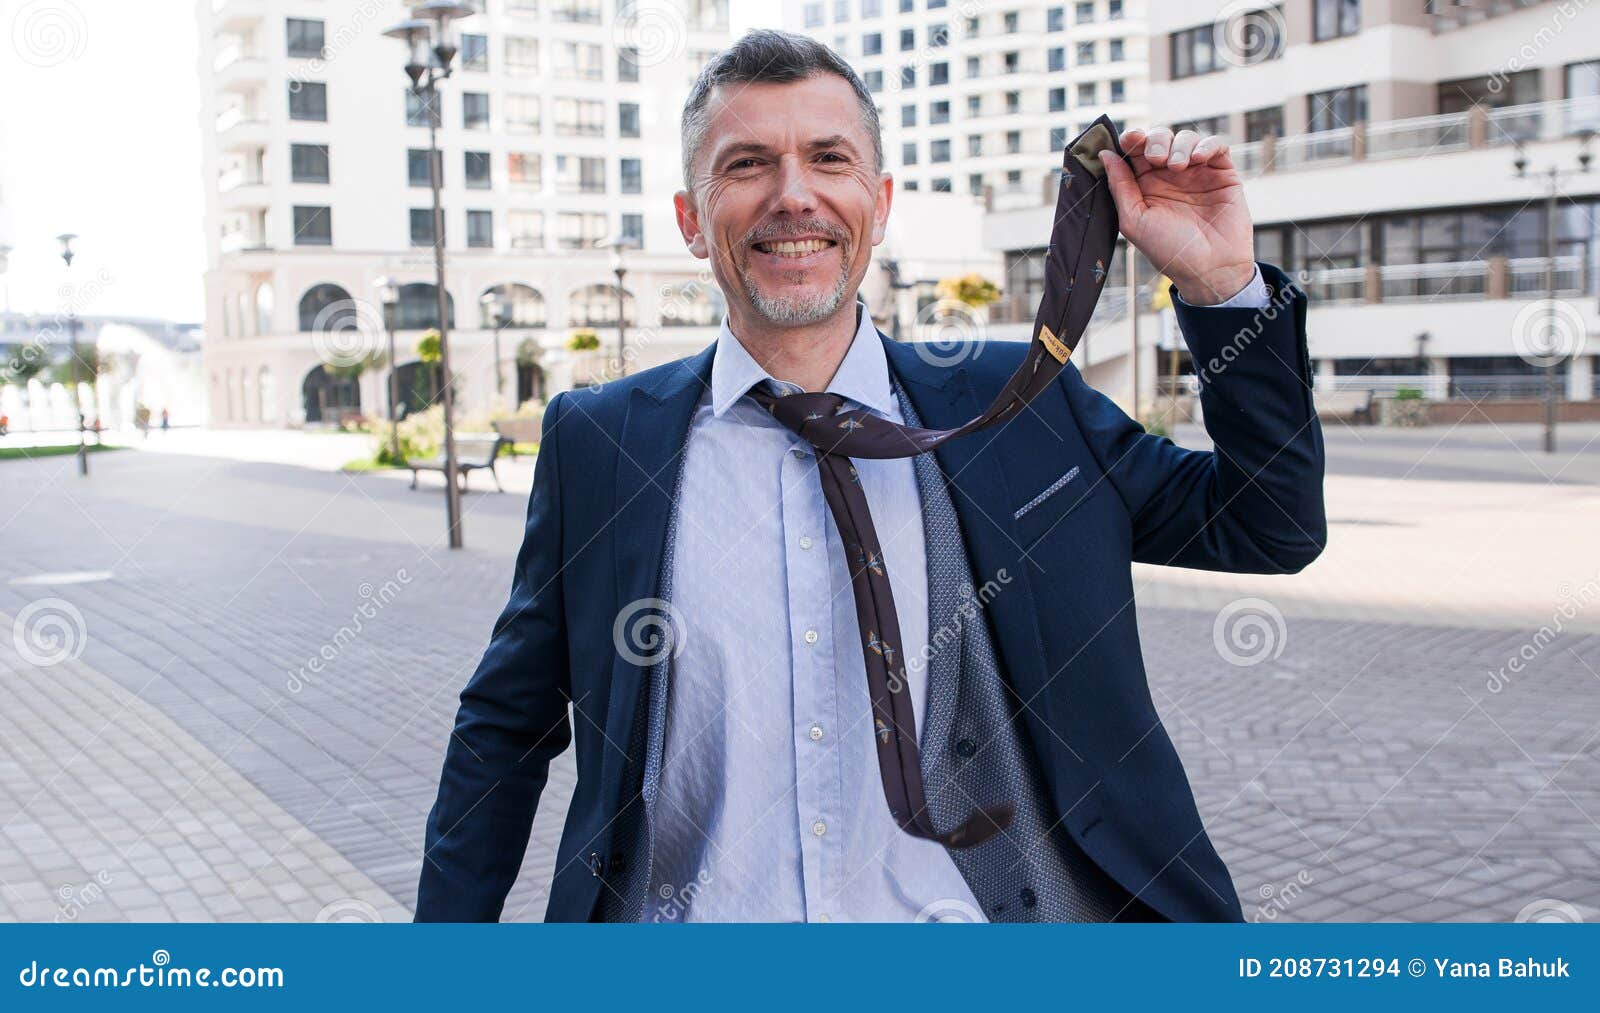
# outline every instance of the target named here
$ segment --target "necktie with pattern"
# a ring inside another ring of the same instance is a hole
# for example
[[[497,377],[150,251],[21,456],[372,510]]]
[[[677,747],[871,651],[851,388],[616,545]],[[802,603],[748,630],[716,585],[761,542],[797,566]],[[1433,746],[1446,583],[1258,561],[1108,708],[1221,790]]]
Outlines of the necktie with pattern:
[[[749,392],[781,422],[816,448],[823,491],[846,551],[866,667],[880,773],[889,810],[904,832],[954,848],[975,846],[1007,828],[1015,811],[1008,801],[983,806],[952,830],[940,831],[931,824],[924,790],[913,707],[907,687],[898,619],[880,546],[852,458],[877,459],[905,458],[930,451],[950,439],[1011,419],[1058,376],[1086,328],[1102,288],[1118,234],[1117,215],[1097,152],[1109,149],[1124,158],[1111,121],[1102,115],[1067,146],[1055,220],[1045,262],[1045,287],[1027,356],[987,410],[955,429],[933,430],[896,424],[863,409],[843,410],[844,398],[823,391],[776,396],[762,383]]]

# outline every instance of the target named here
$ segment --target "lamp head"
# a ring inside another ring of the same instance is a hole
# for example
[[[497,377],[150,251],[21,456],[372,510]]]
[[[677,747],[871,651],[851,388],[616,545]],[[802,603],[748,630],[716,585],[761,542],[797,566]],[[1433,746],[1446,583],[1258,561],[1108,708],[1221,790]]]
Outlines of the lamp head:
[[[67,266],[70,266],[75,255],[72,249],[72,243],[78,238],[76,234],[70,233],[62,233],[56,237],[61,247],[61,255]]]
[[[450,0],[428,0],[412,7],[412,17],[432,23],[433,52],[441,68],[447,73],[458,50],[455,41],[455,34],[452,24],[455,20],[478,13],[471,5]]]
[[[382,276],[374,281],[373,287],[377,291],[380,302],[386,307],[391,307],[397,305],[399,300],[399,286],[390,276]]]

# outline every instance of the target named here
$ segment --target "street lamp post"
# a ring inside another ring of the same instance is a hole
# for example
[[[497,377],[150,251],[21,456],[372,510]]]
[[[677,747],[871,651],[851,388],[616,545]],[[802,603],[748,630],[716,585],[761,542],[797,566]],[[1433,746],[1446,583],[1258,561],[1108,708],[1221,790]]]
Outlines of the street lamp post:
[[[1564,169],[1552,163],[1541,173],[1547,184],[1545,200],[1545,297],[1548,316],[1548,333],[1552,342],[1559,342],[1556,302],[1556,252],[1557,206],[1562,181],[1565,177],[1588,172],[1592,158],[1589,148],[1595,132],[1587,130],[1580,132],[1581,145],[1577,169]],[[1558,344],[1553,344],[1544,369],[1544,423],[1543,448],[1546,453],[1554,453],[1556,449],[1556,430],[1558,395],[1557,376],[1563,360]],[[1527,178],[1528,161],[1523,146],[1519,140],[1513,165],[1517,178]]]
[[[501,330],[511,322],[509,302],[498,291],[491,291],[484,294],[480,301],[489,317],[492,329],[493,341],[494,374],[496,394],[503,397],[504,393],[504,383],[501,365]]]
[[[453,375],[450,367],[448,297],[445,285],[444,231],[441,197],[441,158],[437,138],[438,82],[451,75],[451,67],[456,51],[452,21],[477,13],[472,6],[447,0],[430,0],[412,7],[412,17],[383,32],[386,36],[403,41],[409,50],[405,70],[412,83],[413,92],[420,97],[428,126],[430,179],[432,202],[433,241],[441,372],[443,376],[443,435],[445,494],[447,510],[448,543],[451,549],[462,548],[458,470],[453,427]]]
[[[396,336],[396,327],[399,296],[399,286],[391,277],[385,276],[375,280],[374,286],[379,293],[388,342],[388,419],[391,425],[391,466],[398,467],[402,462],[399,449],[398,426],[398,390]]]
[[[79,324],[75,306],[69,303],[68,312],[68,326],[70,338],[72,403],[76,413],[78,437],[77,462],[79,475],[86,478],[88,471],[85,432],[85,417],[81,399],[79,372],[80,368],[78,338]],[[63,233],[57,237],[61,247],[61,255],[66,267],[70,270],[75,255],[71,245],[77,236],[71,233]]]
[[[637,242],[627,235],[619,235],[609,239],[598,241],[595,246],[611,250],[610,261],[616,281],[615,291],[617,310],[619,377],[627,375],[625,301],[625,292],[624,283],[626,272],[624,257],[625,250],[637,248]]]

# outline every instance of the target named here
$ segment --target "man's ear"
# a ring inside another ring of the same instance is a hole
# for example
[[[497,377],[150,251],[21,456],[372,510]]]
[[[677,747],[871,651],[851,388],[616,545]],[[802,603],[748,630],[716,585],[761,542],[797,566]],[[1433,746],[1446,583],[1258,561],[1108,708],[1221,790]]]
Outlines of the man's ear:
[[[872,245],[877,246],[883,241],[886,231],[886,225],[892,203],[894,184],[892,176],[886,172],[879,175],[877,201],[875,209],[872,236]]]
[[[698,259],[707,259],[709,255],[706,239],[699,220],[699,213],[692,193],[688,191],[678,191],[674,196],[674,205],[677,222],[689,252]]]

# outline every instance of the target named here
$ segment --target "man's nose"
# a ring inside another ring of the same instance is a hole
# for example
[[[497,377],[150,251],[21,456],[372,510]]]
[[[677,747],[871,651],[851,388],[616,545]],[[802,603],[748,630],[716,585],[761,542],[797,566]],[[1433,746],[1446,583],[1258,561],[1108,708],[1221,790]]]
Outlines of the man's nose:
[[[808,166],[797,156],[785,156],[779,162],[779,191],[775,211],[797,214],[808,214],[815,211],[818,203]]]

